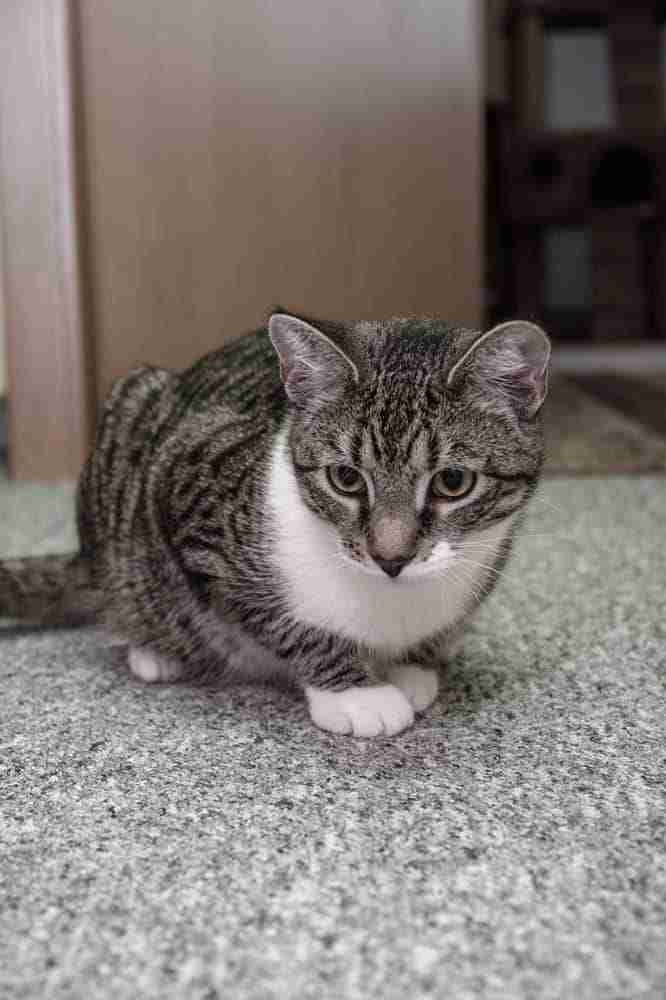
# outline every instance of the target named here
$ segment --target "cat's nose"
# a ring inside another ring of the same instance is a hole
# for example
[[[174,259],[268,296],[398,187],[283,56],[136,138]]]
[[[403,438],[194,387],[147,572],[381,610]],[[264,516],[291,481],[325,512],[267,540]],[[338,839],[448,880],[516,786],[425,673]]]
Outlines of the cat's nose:
[[[395,579],[416,554],[417,524],[415,517],[411,514],[378,511],[371,523],[367,543],[368,553],[388,576]]]
[[[385,559],[374,555],[374,560],[386,574],[393,578],[397,577],[405,566],[410,562],[412,557]]]

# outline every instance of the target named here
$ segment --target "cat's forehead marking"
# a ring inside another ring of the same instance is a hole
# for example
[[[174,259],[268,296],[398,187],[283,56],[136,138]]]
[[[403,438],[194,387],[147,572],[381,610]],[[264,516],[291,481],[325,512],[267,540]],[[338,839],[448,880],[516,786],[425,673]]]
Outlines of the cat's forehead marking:
[[[364,427],[361,440],[360,455],[360,459],[362,467],[369,470],[373,470],[377,465],[380,457],[376,451],[372,433],[370,431],[369,427]]]
[[[417,436],[410,442],[410,450],[408,456],[408,461],[411,466],[416,469],[421,470],[428,467],[431,463],[431,449],[429,443],[429,437],[422,428]]]
[[[401,475],[419,475],[433,466],[435,457],[433,453],[432,438],[423,427],[417,425],[399,439],[393,438],[389,439],[379,431],[374,423],[363,426],[358,449],[358,459],[362,467],[368,470],[381,470]]]

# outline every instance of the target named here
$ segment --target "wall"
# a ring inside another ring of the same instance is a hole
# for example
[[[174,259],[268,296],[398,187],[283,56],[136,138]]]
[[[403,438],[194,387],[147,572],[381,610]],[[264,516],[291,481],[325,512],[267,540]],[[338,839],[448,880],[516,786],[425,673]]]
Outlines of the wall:
[[[104,393],[113,377],[144,361],[179,368],[244,329],[260,324],[273,304],[340,318],[431,313],[472,325],[480,322],[480,188],[481,34],[476,0],[415,3],[411,0],[303,0],[228,0],[224,5],[207,0],[116,0],[113,5],[81,0],[80,15],[88,215],[99,388]]]

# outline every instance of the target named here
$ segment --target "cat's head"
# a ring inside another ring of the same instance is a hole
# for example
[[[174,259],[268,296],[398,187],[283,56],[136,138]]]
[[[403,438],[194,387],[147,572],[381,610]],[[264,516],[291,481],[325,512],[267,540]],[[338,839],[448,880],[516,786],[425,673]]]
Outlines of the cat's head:
[[[343,559],[371,573],[407,579],[439,571],[456,549],[494,524],[514,518],[532,491],[542,465],[543,449],[539,412],[546,393],[550,341],[539,327],[527,322],[506,322],[485,333],[453,328],[437,319],[403,319],[347,325],[306,320],[280,311],[270,318],[269,332],[280,361],[280,369],[291,412],[289,446],[300,494],[308,508],[338,532]]]

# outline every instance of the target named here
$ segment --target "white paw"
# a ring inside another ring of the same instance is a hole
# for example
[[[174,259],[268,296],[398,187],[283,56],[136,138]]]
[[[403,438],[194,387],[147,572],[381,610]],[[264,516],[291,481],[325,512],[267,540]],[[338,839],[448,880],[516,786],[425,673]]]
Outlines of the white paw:
[[[392,684],[360,688],[353,687],[340,692],[328,691],[309,686],[305,690],[312,721],[321,728],[330,732],[352,735],[358,737],[371,737],[381,735],[395,735],[410,726],[414,720],[414,712],[404,693]]]
[[[439,682],[437,671],[431,669],[427,669],[414,665],[407,665],[395,666],[389,670],[387,676],[389,681],[403,692],[416,712],[425,711],[435,700],[438,694]]]
[[[130,647],[128,655],[128,661],[131,672],[134,676],[147,683],[166,682],[175,680],[181,675],[181,667],[177,662],[168,660],[146,649]]]

